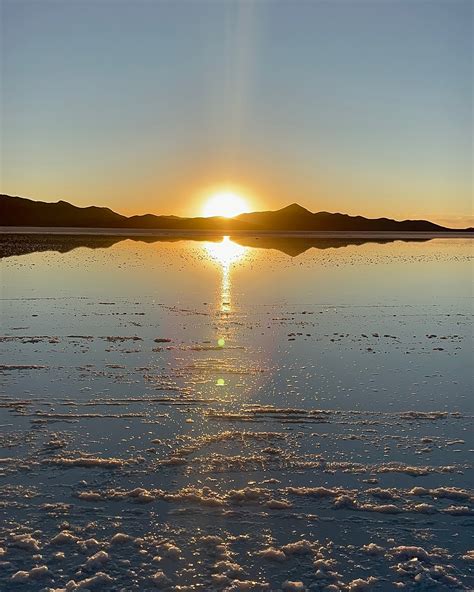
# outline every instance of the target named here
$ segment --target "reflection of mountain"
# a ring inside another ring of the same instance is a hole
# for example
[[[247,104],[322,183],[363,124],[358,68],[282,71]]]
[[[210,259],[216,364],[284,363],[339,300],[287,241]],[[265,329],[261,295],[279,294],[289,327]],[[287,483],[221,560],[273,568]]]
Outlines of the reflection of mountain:
[[[263,236],[232,236],[232,240],[240,245],[255,248],[272,249],[280,251],[292,257],[296,257],[299,255],[312,248],[321,250],[333,248],[362,245],[366,243],[376,243],[383,244],[393,242],[397,240],[416,242],[424,242],[432,238],[400,238],[396,237],[388,238],[327,238]]]
[[[175,242],[184,240],[201,241],[220,243],[224,240],[222,235],[218,236],[200,235],[181,235],[177,233],[172,235],[152,236],[139,236],[135,235],[125,236],[84,235],[34,234],[0,234],[0,258],[50,251],[65,253],[81,247],[92,249],[107,249],[122,241],[129,240],[147,243],[164,242]],[[433,237],[419,238],[398,237],[380,238],[324,238],[277,236],[249,236],[239,235],[231,237],[231,241],[227,240],[236,246],[277,250],[290,256],[295,257],[311,248],[324,249],[345,247],[353,245],[361,245],[369,242],[382,244],[400,240],[414,242],[424,242]]]
[[[30,235],[10,234],[0,235],[0,258],[15,256],[26,255],[39,252],[53,251],[61,253],[66,253],[78,247],[84,247],[93,249],[98,248],[109,248],[119,241],[124,240],[123,237],[95,236],[80,236],[40,235],[34,234]]]
[[[64,234],[21,234],[0,234],[0,258],[32,254],[33,253],[50,251],[62,253],[66,253],[81,247],[92,249],[107,249],[120,242],[130,240],[146,243],[165,242],[176,242],[184,240],[213,241],[217,242],[222,240],[222,236],[198,236],[188,237],[177,234],[162,236],[106,235]]]
[[[231,219],[218,217],[200,218],[182,218],[175,216],[158,216],[151,214],[128,217],[118,214],[107,208],[95,207],[80,208],[66,202],[48,203],[0,194],[0,224],[4,226],[59,227],[88,228],[145,229],[211,231],[229,234],[235,231],[338,231],[429,232],[450,231],[443,227],[425,220],[413,220],[397,221],[385,218],[371,219],[360,216],[350,216],[345,214],[323,212],[313,213],[297,204],[292,204],[279,210],[273,211],[246,213]]]

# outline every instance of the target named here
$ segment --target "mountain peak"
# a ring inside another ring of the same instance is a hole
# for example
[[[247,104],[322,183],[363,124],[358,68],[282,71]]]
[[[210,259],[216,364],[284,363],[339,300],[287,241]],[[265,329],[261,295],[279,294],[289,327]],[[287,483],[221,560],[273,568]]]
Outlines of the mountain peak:
[[[302,214],[311,213],[311,212],[302,206],[295,202],[279,210],[279,212],[284,212],[290,214]]]

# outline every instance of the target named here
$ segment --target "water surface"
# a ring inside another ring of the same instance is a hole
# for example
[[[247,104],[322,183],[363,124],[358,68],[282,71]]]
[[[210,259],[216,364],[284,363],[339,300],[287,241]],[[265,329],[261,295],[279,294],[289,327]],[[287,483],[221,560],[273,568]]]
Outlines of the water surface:
[[[401,588],[472,589],[472,453],[472,252],[470,239],[390,240],[381,241],[239,236],[182,240],[178,237],[4,236],[0,236],[1,272],[1,450],[0,454],[2,589],[47,590],[93,588],[104,590],[391,590]]]

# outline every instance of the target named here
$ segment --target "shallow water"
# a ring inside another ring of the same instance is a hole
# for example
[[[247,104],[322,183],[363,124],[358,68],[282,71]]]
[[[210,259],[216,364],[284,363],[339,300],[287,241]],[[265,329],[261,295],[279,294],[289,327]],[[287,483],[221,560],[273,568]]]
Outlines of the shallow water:
[[[472,248],[469,239],[376,242],[243,237],[189,240],[0,235],[1,292],[0,509],[0,589],[5,590],[318,590],[473,589],[472,527],[474,523],[472,487]]]

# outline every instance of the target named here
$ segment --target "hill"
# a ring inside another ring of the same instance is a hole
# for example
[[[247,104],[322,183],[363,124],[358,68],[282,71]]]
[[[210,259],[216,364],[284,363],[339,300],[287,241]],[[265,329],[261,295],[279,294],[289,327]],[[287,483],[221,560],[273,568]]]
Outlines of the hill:
[[[64,201],[59,201],[55,203],[50,203],[5,195],[0,195],[0,225],[7,226],[42,226],[87,227],[121,227],[128,218],[114,212],[110,208],[92,206],[81,208]]]
[[[370,219],[360,216],[351,216],[346,214],[322,212],[314,213],[295,203],[276,211],[258,212],[240,215],[237,219],[262,228],[270,227],[274,230],[281,230],[332,231],[395,231],[432,232],[445,231],[449,229],[425,220],[412,220],[398,221],[386,218]]]

